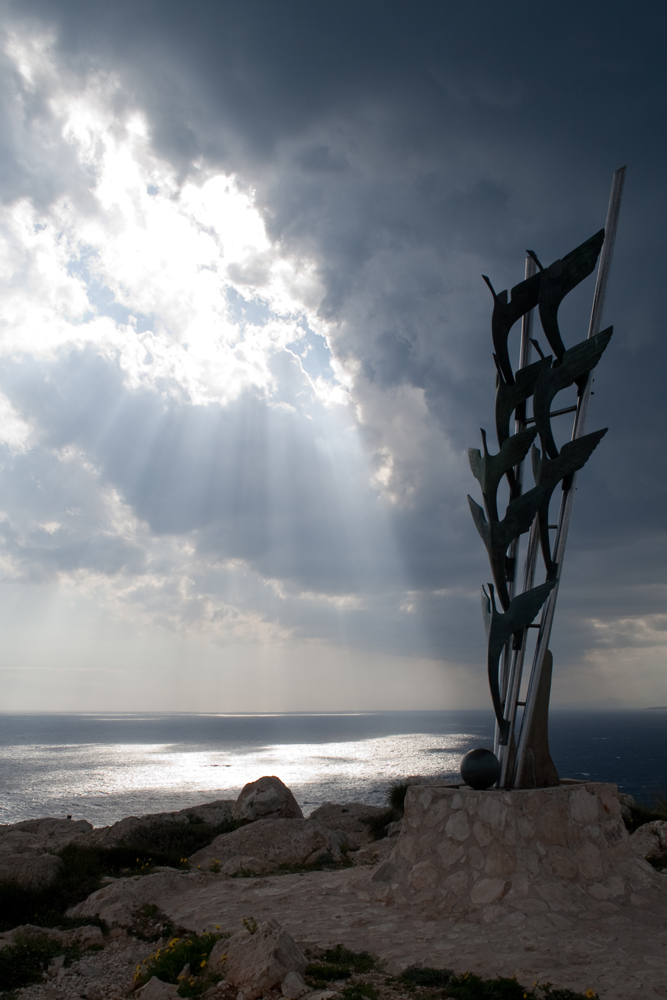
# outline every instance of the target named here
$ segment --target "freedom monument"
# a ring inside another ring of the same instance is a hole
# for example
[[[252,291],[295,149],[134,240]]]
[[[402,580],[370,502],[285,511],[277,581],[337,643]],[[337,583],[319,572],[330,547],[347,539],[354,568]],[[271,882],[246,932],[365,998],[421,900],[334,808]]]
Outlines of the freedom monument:
[[[482,490],[483,506],[468,496],[472,517],[489,555],[493,583],[482,589],[482,611],[488,640],[487,657],[488,680],[496,719],[494,752],[474,750],[462,760],[462,778],[474,787],[536,788],[559,785],[559,778],[548,749],[548,714],[553,658],[548,648],[578,474],[607,431],[584,432],[591,393],[592,373],[610,342],[613,327],[600,330],[626,168],[615,171],[605,228],[547,267],[543,267],[534,251],[527,251],[525,279],[510,290],[497,293],[488,277],[484,277],[493,297],[492,332],[496,378],[495,418],[498,453],[490,453],[485,430],[481,430],[483,450],[469,449],[470,467]],[[564,297],[593,272],[599,259],[598,272],[587,339],[566,348],[559,325],[558,312]],[[574,414],[571,438],[558,448],[553,423],[568,414]],[[509,347],[510,331],[522,319],[518,369],[513,371]],[[576,385],[576,403],[559,408],[551,408],[558,393]],[[525,699],[521,700],[525,658],[531,646],[534,654]],[[546,355],[532,330],[535,309],[551,354]],[[530,451],[534,486],[524,489],[524,465]],[[558,517],[552,524],[550,510],[557,485],[561,485]],[[521,575],[519,571],[520,536],[529,533]],[[499,491],[503,485],[507,503],[501,519]],[[536,584],[540,554],[544,580]],[[529,641],[531,628],[537,633],[535,643]],[[539,359],[530,360],[534,348]]]

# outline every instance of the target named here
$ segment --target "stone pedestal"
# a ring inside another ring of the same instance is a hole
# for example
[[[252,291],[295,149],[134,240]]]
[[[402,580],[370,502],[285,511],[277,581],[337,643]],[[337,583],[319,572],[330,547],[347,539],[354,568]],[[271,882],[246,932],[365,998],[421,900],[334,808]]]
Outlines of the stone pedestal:
[[[433,915],[456,914],[483,921],[524,919],[527,914],[613,914],[625,906],[646,906],[656,895],[664,901],[667,881],[646,862],[633,854],[622,818],[616,786],[594,782],[530,790],[476,790],[431,784],[411,787],[407,792],[402,830],[392,854],[373,872],[372,885],[377,900],[389,903],[414,903],[431,910]]]

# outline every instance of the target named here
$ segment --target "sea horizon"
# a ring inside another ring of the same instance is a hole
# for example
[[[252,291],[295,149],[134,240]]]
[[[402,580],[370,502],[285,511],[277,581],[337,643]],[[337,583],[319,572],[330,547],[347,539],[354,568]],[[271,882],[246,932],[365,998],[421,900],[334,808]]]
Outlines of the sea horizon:
[[[457,780],[461,756],[475,746],[490,746],[493,738],[493,714],[488,710],[442,710],[246,712],[168,712],[133,710],[125,712],[0,712],[0,824],[48,815],[87,819],[98,827],[128,816],[174,810],[217,799],[235,798],[243,785],[266,774],[276,774],[292,789],[306,816],[324,802],[362,801],[381,806],[393,781],[416,777]],[[660,716],[647,709],[554,709],[550,712],[550,740],[553,759],[561,777],[615,782],[620,791],[647,803],[667,790],[667,728]]]

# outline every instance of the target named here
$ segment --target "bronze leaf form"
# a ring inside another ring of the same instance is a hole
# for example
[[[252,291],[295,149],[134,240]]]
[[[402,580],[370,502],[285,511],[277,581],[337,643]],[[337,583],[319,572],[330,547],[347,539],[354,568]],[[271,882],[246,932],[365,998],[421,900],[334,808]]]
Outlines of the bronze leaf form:
[[[541,282],[539,292],[539,313],[542,326],[547,339],[557,358],[561,359],[566,352],[560,333],[557,316],[559,307],[565,296],[582,281],[593,272],[604,240],[606,230],[602,229],[563,258],[555,261],[541,272]]]
[[[487,521],[482,508],[468,495],[468,501],[474,522],[488,552],[495,585],[502,608],[507,610],[510,604],[510,600],[507,586],[506,553],[513,540],[529,530],[533,521],[545,498],[551,495],[554,487],[549,483],[534,487],[508,505],[505,517],[502,521]]]
[[[498,613],[495,604],[494,586],[489,583],[489,595],[482,586],[482,612],[488,641],[487,665],[489,682],[494,710],[499,729],[501,744],[506,745],[509,736],[510,722],[504,718],[499,685],[499,663],[503,648],[513,634],[531,624],[555,585],[557,580],[551,580],[514,597],[505,613]]]
[[[549,505],[552,494],[558,483],[582,469],[588,459],[609,429],[605,428],[568,442],[563,446],[559,455],[552,460],[542,459],[539,449],[534,444],[532,450],[532,465],[535,482],[548,488],[539,509],[538,516],[541,546],[548,577],[554,576],[558,566],[552,561],[548,527],[549,519]]]
[[[506,473],[523,460],[537,433],[537,427],[531,427],[506,439],[502,444],[498,453],[494,455],[488,453],[486,431],[481,430],[484,454],[477,449],[468,449],[469,462],[473,474],[481,486],[489,519],[498,522],[497,500],[496,496],[499,483]]]
[[[496,293],[488,277],[482,275],[491,292],[494,300],[494,307],[492,317],[492,337],[498,366],[506,383],[513,384],[514,380],[508,349],[508,338],[510,330],[516,321],[538,304],[542,272],[538,272],[511,288],[511,301],[507,302],[507,290]]]
[[[590,372],[597,364],[613,333],[613,326],[605,330],[565,351],[561,360],[551,364],[551,358],[546,359],[535,386],[533,408],[535,423],[540,435],[544,452],[553,460],[559,455],[552,432],[550,419],[551,403],[558,392],[573,384],[576,380]]]
[[[498,441],[500,446],[510,435],[509,425],[512,415],[518,406],[529,398],[532,394],[543,365],[543,361],[539,360],[534,363],[518,370],[516,374],[514,383],[509,384],[505,381],[499,367],[496,395],[495,417]]]

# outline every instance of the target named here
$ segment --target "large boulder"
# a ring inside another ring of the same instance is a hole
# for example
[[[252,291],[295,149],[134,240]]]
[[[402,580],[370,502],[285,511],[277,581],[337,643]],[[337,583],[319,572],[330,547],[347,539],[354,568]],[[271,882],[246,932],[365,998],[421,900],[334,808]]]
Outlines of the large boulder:
[[[206,803],[172,812],[147,814],[139,817],[133,816],[127,817],[108,827],[98,828],[90,836],[87,842],[102,847],[112,847],[125,843],[131,844],[134,838],[156,824],[185,824],[191,822],[191,816],[204,823],[215,825],[231,819],[234,800],[217,800],[210,803]]]
[[[233,807],[232,814],[234,819],[248,822],[252,822],[262,819],[284,819],[303,818],[302,812],[289,788],[277,776],[263,776],[256,781],[246,784],[239,795]]]
[[[93,830],[92,825],[84,820],[74,821],[70,819],[47,817],[22,821],[11,825],[0,826],[0,853],[7,853],[1,845],[6,842],[6,838],[19,833],[31,836],[30,844],[37,847],[42,851],[57,853],[72,842],[83,842]]]
[[[633,853],[642,858],[656,858],[667,855],[667,821],[652,821],[639,827],[630,837],[630,845]]]
[[[190,865],[205,870],[220,870],[235,874],[228,866],[234,859],[240,859],[237,870],[243,869],[242,859],[250,859],[254,862],[251,870],[266,872],[284,865],[313,864],[328,854],[335,860],[342,858],[340,846],[345,837],[310,820],[300,819],[264,819],[219,836],[210,844],[193,854],[189,859]]]
[[[62,867],[62,862],[60,858],[48,853],[38,853],[32,851],[28,853],[4,854],[0,856],[0,881],[9,881],[14,882],[27,889],[39,889],[51,885],[57,877]]]
[[[209,967],[222,973],[227,981],[243,993],[245,1000],[255,1000],[267,991],[282,984],[291,972],[302,974],[309,962],[292,937],[273,919],[257,924],[247,920],[246,927],[227,940],[221,940],[214,946],[209,959]]]
[[[329,829],[339,831],[344,834],[347,843],[353,851],[373,841],[373,836],[369,827],[369,822],[379,817],[387,814],[387,807],[380,807],[354,802],[341,805],[326,803],[319,807],[308,818]]]

